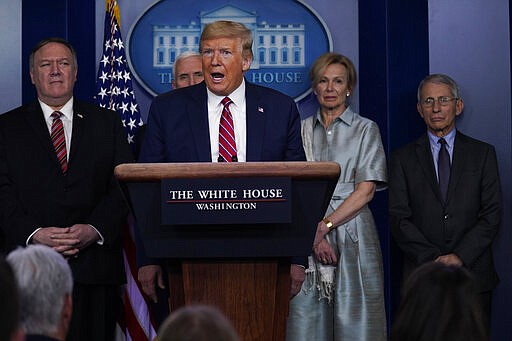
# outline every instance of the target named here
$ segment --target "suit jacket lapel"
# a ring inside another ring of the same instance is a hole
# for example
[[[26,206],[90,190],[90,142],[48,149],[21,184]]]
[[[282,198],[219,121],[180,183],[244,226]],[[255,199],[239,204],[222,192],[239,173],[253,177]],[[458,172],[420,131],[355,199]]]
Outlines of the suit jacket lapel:
[[[459,175],[462,173],[464,164],[466,161],[466,156],[470,153],[466,149],[465,136],[457,131],[455,137],[453,150],[452,165],[450,175],[450,179],[448,187],[447,200],[448,202],[451,195],[455,190],[458,184],[460,177]]]
[[[190,94],[190,99],[187,103],[186,111],[189,122],[190,131],[192,135],[195,144],[199,162],[211,162],[211,152],[209,128],[208,111],[206,86],[203,81],[199,86],[196,86]]]
[[[264,138],[266,117],[268,110],[267,105],[262,100],[257,88],[250,83],[246,81],[246,129],[247,133],[246,148],[246,161],[253,161],[262,160],[262,149]]]
[[[73,124],[71,140],[70,146],[66,146],[71,149],[69,151],[68,168],[71,168],[74,156],[80,148],[80,147],[86,139],[84,136],[84,130],[83,126],[86,122],[84,121],[87,120],[87,113],[83,112],[79,103],[74,99],[73,112]]]
[[[34,132],[34,136],[39,142],[38,144],[47,152],[50,159],[56,163],[54,164],[60,168],[60,164],[58,162],[54,147],[53,146],[48,128],[41,108],[38,102],[34,102],[28,106],[26,117],[27,125],[31,127]]]
[[[441,195],[433,161],[433,159],[428,138],[427,134],[425,134],[417,140],[416,147],[416,153],[419,162],[423,171],[424,175],[431,186],[433,191],[440,202],[444,202]]]

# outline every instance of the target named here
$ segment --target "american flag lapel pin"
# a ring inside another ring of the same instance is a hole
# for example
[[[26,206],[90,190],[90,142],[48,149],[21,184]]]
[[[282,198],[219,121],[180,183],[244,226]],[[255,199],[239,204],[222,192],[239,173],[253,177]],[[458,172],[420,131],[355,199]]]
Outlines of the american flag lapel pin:
[[[264,109],[262,107],[258,107],[258,112],[263,113],[264,113]]]
[[[83,117],[83,115],[79,113],[77,113],[77,116],[82,119]]]

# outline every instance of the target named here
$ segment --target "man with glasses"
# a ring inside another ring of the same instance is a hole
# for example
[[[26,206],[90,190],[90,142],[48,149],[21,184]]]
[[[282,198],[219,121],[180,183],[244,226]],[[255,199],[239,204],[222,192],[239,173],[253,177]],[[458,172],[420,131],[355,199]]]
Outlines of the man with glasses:
[[[501,207],[500,183],[495,151],[492,145],[474,139],[463,134],[455,128],[455,119],[462,113],[464,106],[459,89],[455,81],[447,75],[434,74],[428,76],[419,83],[417,109],[427,126],[427,132],[417,140],[395,151],[391,158],[389,180],[389,197],[390,227],[395,240],[404,253],[404,273],[406,277],[413,269],[426,262],[433,261],[455,266],[463,266],[470,270],[477,280],[486,327],[489,327],[492,296],[492,292],[499,280],[494,267],[491,245],[500,225]]]

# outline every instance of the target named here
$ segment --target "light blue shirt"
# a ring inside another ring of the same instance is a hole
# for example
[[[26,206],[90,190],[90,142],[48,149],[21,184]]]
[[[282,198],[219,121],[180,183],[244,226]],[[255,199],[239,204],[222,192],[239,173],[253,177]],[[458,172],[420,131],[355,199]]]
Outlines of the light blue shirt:
[[[438,141],[440,138],[436,136],[429,131],[428,130],[428,135],[432,156],[434,161],[434,165],[437,177],[438,177],[438,158],[439,152],[441,145]],[[453,153],[454,141],[456,133],[456,129],[452,129],[444,138],[446,142],[446,146],[450,157],[450,164],[452,163],[453,157]]]

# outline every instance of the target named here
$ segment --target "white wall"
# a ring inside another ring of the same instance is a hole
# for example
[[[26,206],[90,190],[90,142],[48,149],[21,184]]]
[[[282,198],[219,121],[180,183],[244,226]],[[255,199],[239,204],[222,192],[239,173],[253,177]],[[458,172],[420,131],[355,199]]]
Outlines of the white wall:
[[[21,17],[22,9],[21,0],[2,0],[0,3],[0,23],[2,23],[2,28],[0,32],[0,64],[2,67],[2,74],[0,82],[0,92],[2,96],[0,100],[0,114],[21,105],[22,89],[21,82],[22,84],[21,65],[22,61],[21,52]]]

